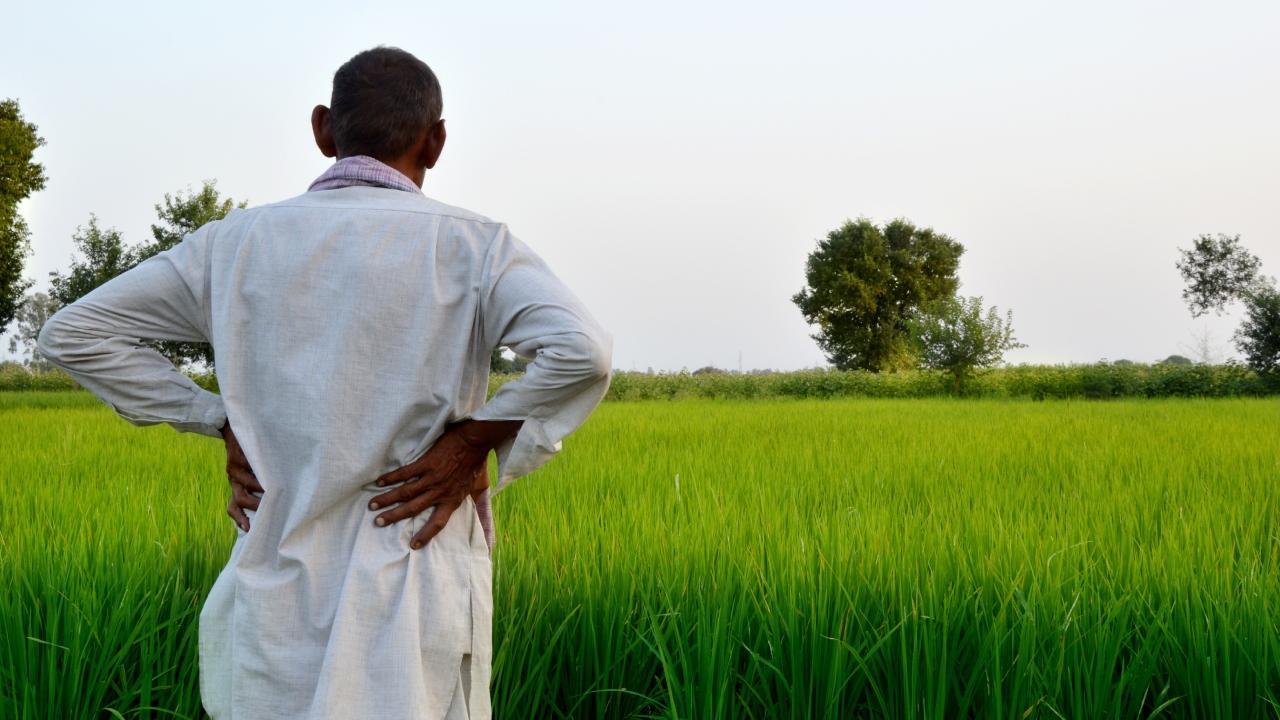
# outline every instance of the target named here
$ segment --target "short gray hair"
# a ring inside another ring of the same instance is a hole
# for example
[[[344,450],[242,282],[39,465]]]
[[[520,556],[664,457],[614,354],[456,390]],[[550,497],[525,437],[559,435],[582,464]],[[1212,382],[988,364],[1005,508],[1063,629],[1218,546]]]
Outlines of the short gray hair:
[[[431,69],[414,55],[397,47],[380,45],[359,53],[342,65],[334,75],[330,105],[332,137],[341,156],[366,155],[386,161],[398,158],[411,149],[423,131],[441,119],[443,102],[439,82]]]

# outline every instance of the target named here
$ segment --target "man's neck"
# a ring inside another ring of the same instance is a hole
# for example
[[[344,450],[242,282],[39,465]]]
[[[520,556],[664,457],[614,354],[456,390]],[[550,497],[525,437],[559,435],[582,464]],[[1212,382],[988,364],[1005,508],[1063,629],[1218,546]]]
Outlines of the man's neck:
[[[421,189],[425,179],[425,167],[417,164],[413,158],[401,158],[393,160],[389,160],[375,157],[374,159],[398,171],[410,179]],[[343,159],[343,156],[337,156],[337,160]]]

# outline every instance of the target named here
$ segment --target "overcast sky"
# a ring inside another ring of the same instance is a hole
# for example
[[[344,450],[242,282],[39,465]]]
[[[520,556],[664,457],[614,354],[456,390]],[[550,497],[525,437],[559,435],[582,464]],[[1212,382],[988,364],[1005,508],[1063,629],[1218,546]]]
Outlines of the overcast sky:
[[[1176,250],[1201,233],[1237,233],[1273,276],[1280,268],[1280,3],[1069,2],[867,3],[840,2],[444,3],[394,3],[89,3],[28,2],[5,8],[5,42],[0,45],[0,97],[15,97],[48,144],[37,152],[49,186],[22,205],[36,247],[27,272],[45,290],[49,271],[68,267],[72,233],[94,213],[131,243],[144,240],[162,196],[215,178],[220,192],[255,205],[296,196],[330,163],[315,149],[308,123],[312,105],[328,102],[332,74],[351,54],[381,43],[403,47],[429,63],[442,82],[449,144],[423,189],[430,196],[501,220],[540,253],[614,334],[615,369],[726,367],[795,369],[826,364],[791,296],[802,287],[805,258],[820,237],[850,218],[907,218],[962,242],[961,292],[1013,310],[1016,335],[1030,347],[1008,355],[1012,362],[1150,361],[1187,350],[1206,332],[1222,358],[1235,354],[1229,339],[1240,312],[1193,320],[1181,299]]]

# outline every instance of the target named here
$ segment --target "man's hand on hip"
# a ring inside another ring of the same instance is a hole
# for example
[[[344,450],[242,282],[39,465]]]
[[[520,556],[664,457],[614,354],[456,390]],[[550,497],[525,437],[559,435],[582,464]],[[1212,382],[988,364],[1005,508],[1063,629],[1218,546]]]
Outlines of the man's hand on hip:
[[[240,446],[228,421],[222,429],[222,433],[226,446],[227,455],[226,470],[232,493],[227,508],[227,513],[240,528],[247,532],[250,528],[250,521],[244,510],[258,511],[259,498],[251,493],[264,492]]]
[[[420,549],[445,527],[452,514],[469,494],[475,500],[489,485],[487,462],[488,454],[501,440],[517,431],[522,421],[481,421],[469,420],[448,427],[438,440],[419,458],[378,478],[375,484],[385,486],[401,483],[398,487],[372,499],[369,506],[371,510],[385,509],[394,504],[400,505],[377,516],[375,524],[382,527],[419,514],[431,507],[437,506],[428,521],[413,537],[410,544],[413,549]]]

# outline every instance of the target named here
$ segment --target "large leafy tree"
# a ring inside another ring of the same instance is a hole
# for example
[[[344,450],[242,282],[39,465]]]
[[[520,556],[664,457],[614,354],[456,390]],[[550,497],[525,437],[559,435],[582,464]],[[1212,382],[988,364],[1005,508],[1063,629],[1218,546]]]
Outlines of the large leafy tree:
[[[952,296],[931,303],[915,311],[908,320],[910,334],[917,347],[920,364],[925,367],[946,371],[952,375],[954,392],[962,395],[966,383],[979,368],[990,368],[1002,362],[1005,351],[1027,346],[1016,340],[1013,333],[1011,310],[1002,318],[994,306],[984,310],[981,296],[965,298]]]
[[[1180,249],[1180,257],[1176,264],[1186,284],[1182,295],[1194,317],[1213,310],[1221,314],[1230,303],[1238,301],[1244,305],[1246,319],[1233,335],[1236,347],[1245,357],[1247,364],[1259,373],[1280,373],[1280,294],[1275,279],[1261,274],[1261,261],[1241,244],[1239,236],[1216,235],[1199,235],[1189,249]]]
[[[207,223],[224,218],[234,207],[246,207],[248,202],[221,198],[216,189],[216,181],[206,180],[199,191],[180,192],[175,195],[166,194],[163,202],[155,206],[159,222],[151,226],[152,238],[132,247],[126,245],[117,229],[99,229],[96,217],[91,215],[88,228],[78,228],[73,240],[79,257],[73,255],[71,269],[66,275],[56,272],[51,272],[52,296],[63,305],[70,304],[101,284],[130,269],[138,263],[175,246],[186,235]],[[210,344],[155,340],[147,342],[178,366],[198,362],[213,366],[213,354]]]
[[[17,211],[18,204],[35,192],[44,188],[46,181],[43,165],[33,162],[34,151],[46,142],[37,134],[37,126],[23,119],[17,100],[6,99],[0,102],[0,334],[9,325],[23,301],[24,295],[33,283],[23,278],[25,260],[31,253],[28,227]]]
[[[959,283],[956,275],[963,246],[949,237],[928,228],[918,228],[906,219],[896,219],[880,228],[864,217],[831,231],[806,260],[806,286],[792,297],[807,321],[820,329],[813,337],[836,368],[878,371],[912,367],[916,360],[908,332],[908,318],[920,306],[955,295]]]

